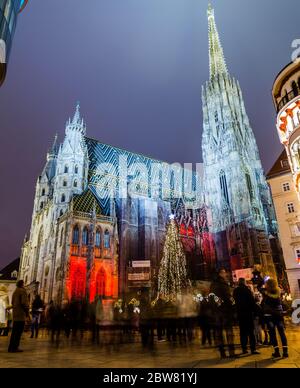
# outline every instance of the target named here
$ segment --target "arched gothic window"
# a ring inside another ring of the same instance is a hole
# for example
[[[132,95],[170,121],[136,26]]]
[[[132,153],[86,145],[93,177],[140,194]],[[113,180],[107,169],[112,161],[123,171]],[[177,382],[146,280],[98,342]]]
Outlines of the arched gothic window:
[[[78,183],[76,179],[74,182],[74,187],[77,188],[78,187]]]
[[[101,233],[100,229],[97,229],[95,239],[95,246],[99,248],[101,245]]]
[[[254,199],[254,195],[252,182],[251,179],[250,175],[247,171],[246,176],[247,187],[249,192],[249,193],[251,201],[252,200]]]
[[[45,194],[45,189],[43,187],[42,191],[42,194],[40,195],[44,196]]]
[[[78,225],[75,225],[73,229],[72,243],[75,245],[79,245],[79,229]]]
[[[67,165],[65,165],[64,169],[64,173],[68,173],[68,169],[69,170]]]
[[[227,182],[225,172],[223,171],[221,171],[219,179],[220,179],[220,183],[221,193],[223,199],[229,206],[229,198]]]
[[[61,202],[64,203],[66,199],[65,194],[62,194],[61,198]]]
[[[104,236],[104,248],[110,248],[110,234],[108,230],[106,230]]]
[[[75,174],[78,174],[78,166],[76,164],[75,169]]]
[[[63,242],[64,232],[64,228],[61,229],[60,238],[60,246],[62,246]]]
[[[65,179],[63,182],[63,186],[66,187],[67,185],[67,181]]]
[[[82,235],[82,245],[87,246],[88,244],[88,240],[89,236],[88,229],[87,227],[84,227]]]

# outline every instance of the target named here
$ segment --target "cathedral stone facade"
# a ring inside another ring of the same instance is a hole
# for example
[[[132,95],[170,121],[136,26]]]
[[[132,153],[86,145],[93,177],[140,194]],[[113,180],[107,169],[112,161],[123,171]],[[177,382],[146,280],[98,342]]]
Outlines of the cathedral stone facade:
[[[210,78],[203,88],[202,94],[203,110],[203,139],[202,143],[204,167],[204,191],[207,205],[211,212],[212,218],[212,226],[211,231],[215,236],[218,261],[230,262],[231,268],[243,266],[251,267],[262,262],[269,272],[273,273],[272,248],[268,237],[278,234],[270,192],[264,174],[255,138],[248,119],[239,83],[229,74],[226,64],[215,21],[214,12],[210,5],[208,12],[209,36]]]
[[[189,276],[192,280],[209,279],[216,267],[224,266],[231,270],[247,268],[260,264],[265,273],[275,274],[275,267],[281,264],[277,234],[277,227],[268,186],[265,179],[254,135],[247,116],[239,83],[228,73],[215,22],[214,12],[210,6],[208,11],[209,31],[210,79],[203,88],[203,174],[194,172],[107,145],[87,137],[85,124],[78,103],[73,119],[67,122],[64,141],[59,146],[56,138],[48,154],[45,167],[37,181],[30,235],[25,239],[22,249],[20,274],[31,293],[38,291],[45,301],[87,297],[91,301],[97,294],[112,299],[144,286],[155,292],[158,272],[168,220],[171,214],[175,215],[186,254]]]

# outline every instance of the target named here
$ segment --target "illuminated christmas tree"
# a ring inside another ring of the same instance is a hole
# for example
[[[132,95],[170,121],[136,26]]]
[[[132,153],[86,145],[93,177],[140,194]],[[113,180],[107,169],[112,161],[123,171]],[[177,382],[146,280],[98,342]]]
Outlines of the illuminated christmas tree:
[[[178,295],[182,293],[185,288],[190,285],[190,281],[187,279],[186,264],[186,259],[181,240],[180,239],[177,225],[173,216],[171,216],[167,231],[162,260],[161,261],[158,278],[158,294],[166,300],[175,300]]]

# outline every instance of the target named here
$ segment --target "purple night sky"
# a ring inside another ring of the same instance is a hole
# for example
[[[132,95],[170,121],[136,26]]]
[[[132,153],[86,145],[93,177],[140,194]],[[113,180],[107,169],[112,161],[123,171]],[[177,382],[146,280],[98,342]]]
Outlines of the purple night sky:
[[[29,0],[29,4],[19,17],[6,82],[0,90],[0,126],[1,130],[0,157],[1,188],[0,195],[0,267],[19,256],[24,235],[29,232],[36,179],[43,167],[47,151],[57,131],[62,141],[66,119],[73,114],[76,101],[80,100],[82,113],[87,123],[88,135],[110,144],[172,162],[201,162],[202,109],[201,104],[201,86],[208,78],[208,47],[206,10],[206,0]],[[247,109],[260,150],[264,168],[269,169],[281,150],[275,127],[275,112],[271,97],[271,89],[275,76],[291,59],[291,42],[299,37],[299,0],[276,1],[272,0],[214,0],[213,4],[229,71],[239,80],[243,91]]]

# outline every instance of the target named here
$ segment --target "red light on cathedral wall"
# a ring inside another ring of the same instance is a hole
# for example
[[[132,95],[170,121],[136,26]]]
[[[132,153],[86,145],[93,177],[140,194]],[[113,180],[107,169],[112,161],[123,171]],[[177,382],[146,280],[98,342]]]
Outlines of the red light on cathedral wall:
[[[66,280],[66,286],[69,300],[73,298],[80,299],[85,298],[86,286],[86,261],[85,259],[70,257],[70,266],[69,279]]]
[[[113,270],[112,261],[108,260],[94,259],[90,279],[90,301],[92,302],[96,296],[111,298],[116,298],[118,295],[118,276],[113,274]],[[87,269],[86,258],[81,258],[70,256],[70,263],[69,276],[66,280],[66,286],[67,296],[69,300],[74,299],[84,299],[86,296]]]
[[[194,230],[192,226],[189,226],[187,230],[187,233],[189,237],[195,237],[195,235]]]
[[[94,260],[94,267],[91,275],[90,296],[90,301],[94,300],[96,296],[107,297],[113,297],[114,291],[113,286],[112,269],[110,263],[106,263],[102,260]]]
[[[180,235],[184,235],[184,237],[187,233],[186,226],[183,224],[181,224],[180,227]]]
[[[192,226],[186,227],[185,224],[181,224],[180,226],[180,230],[179,232],[181,236],[194,237],[195,237],[195,232],[193,227]]]

